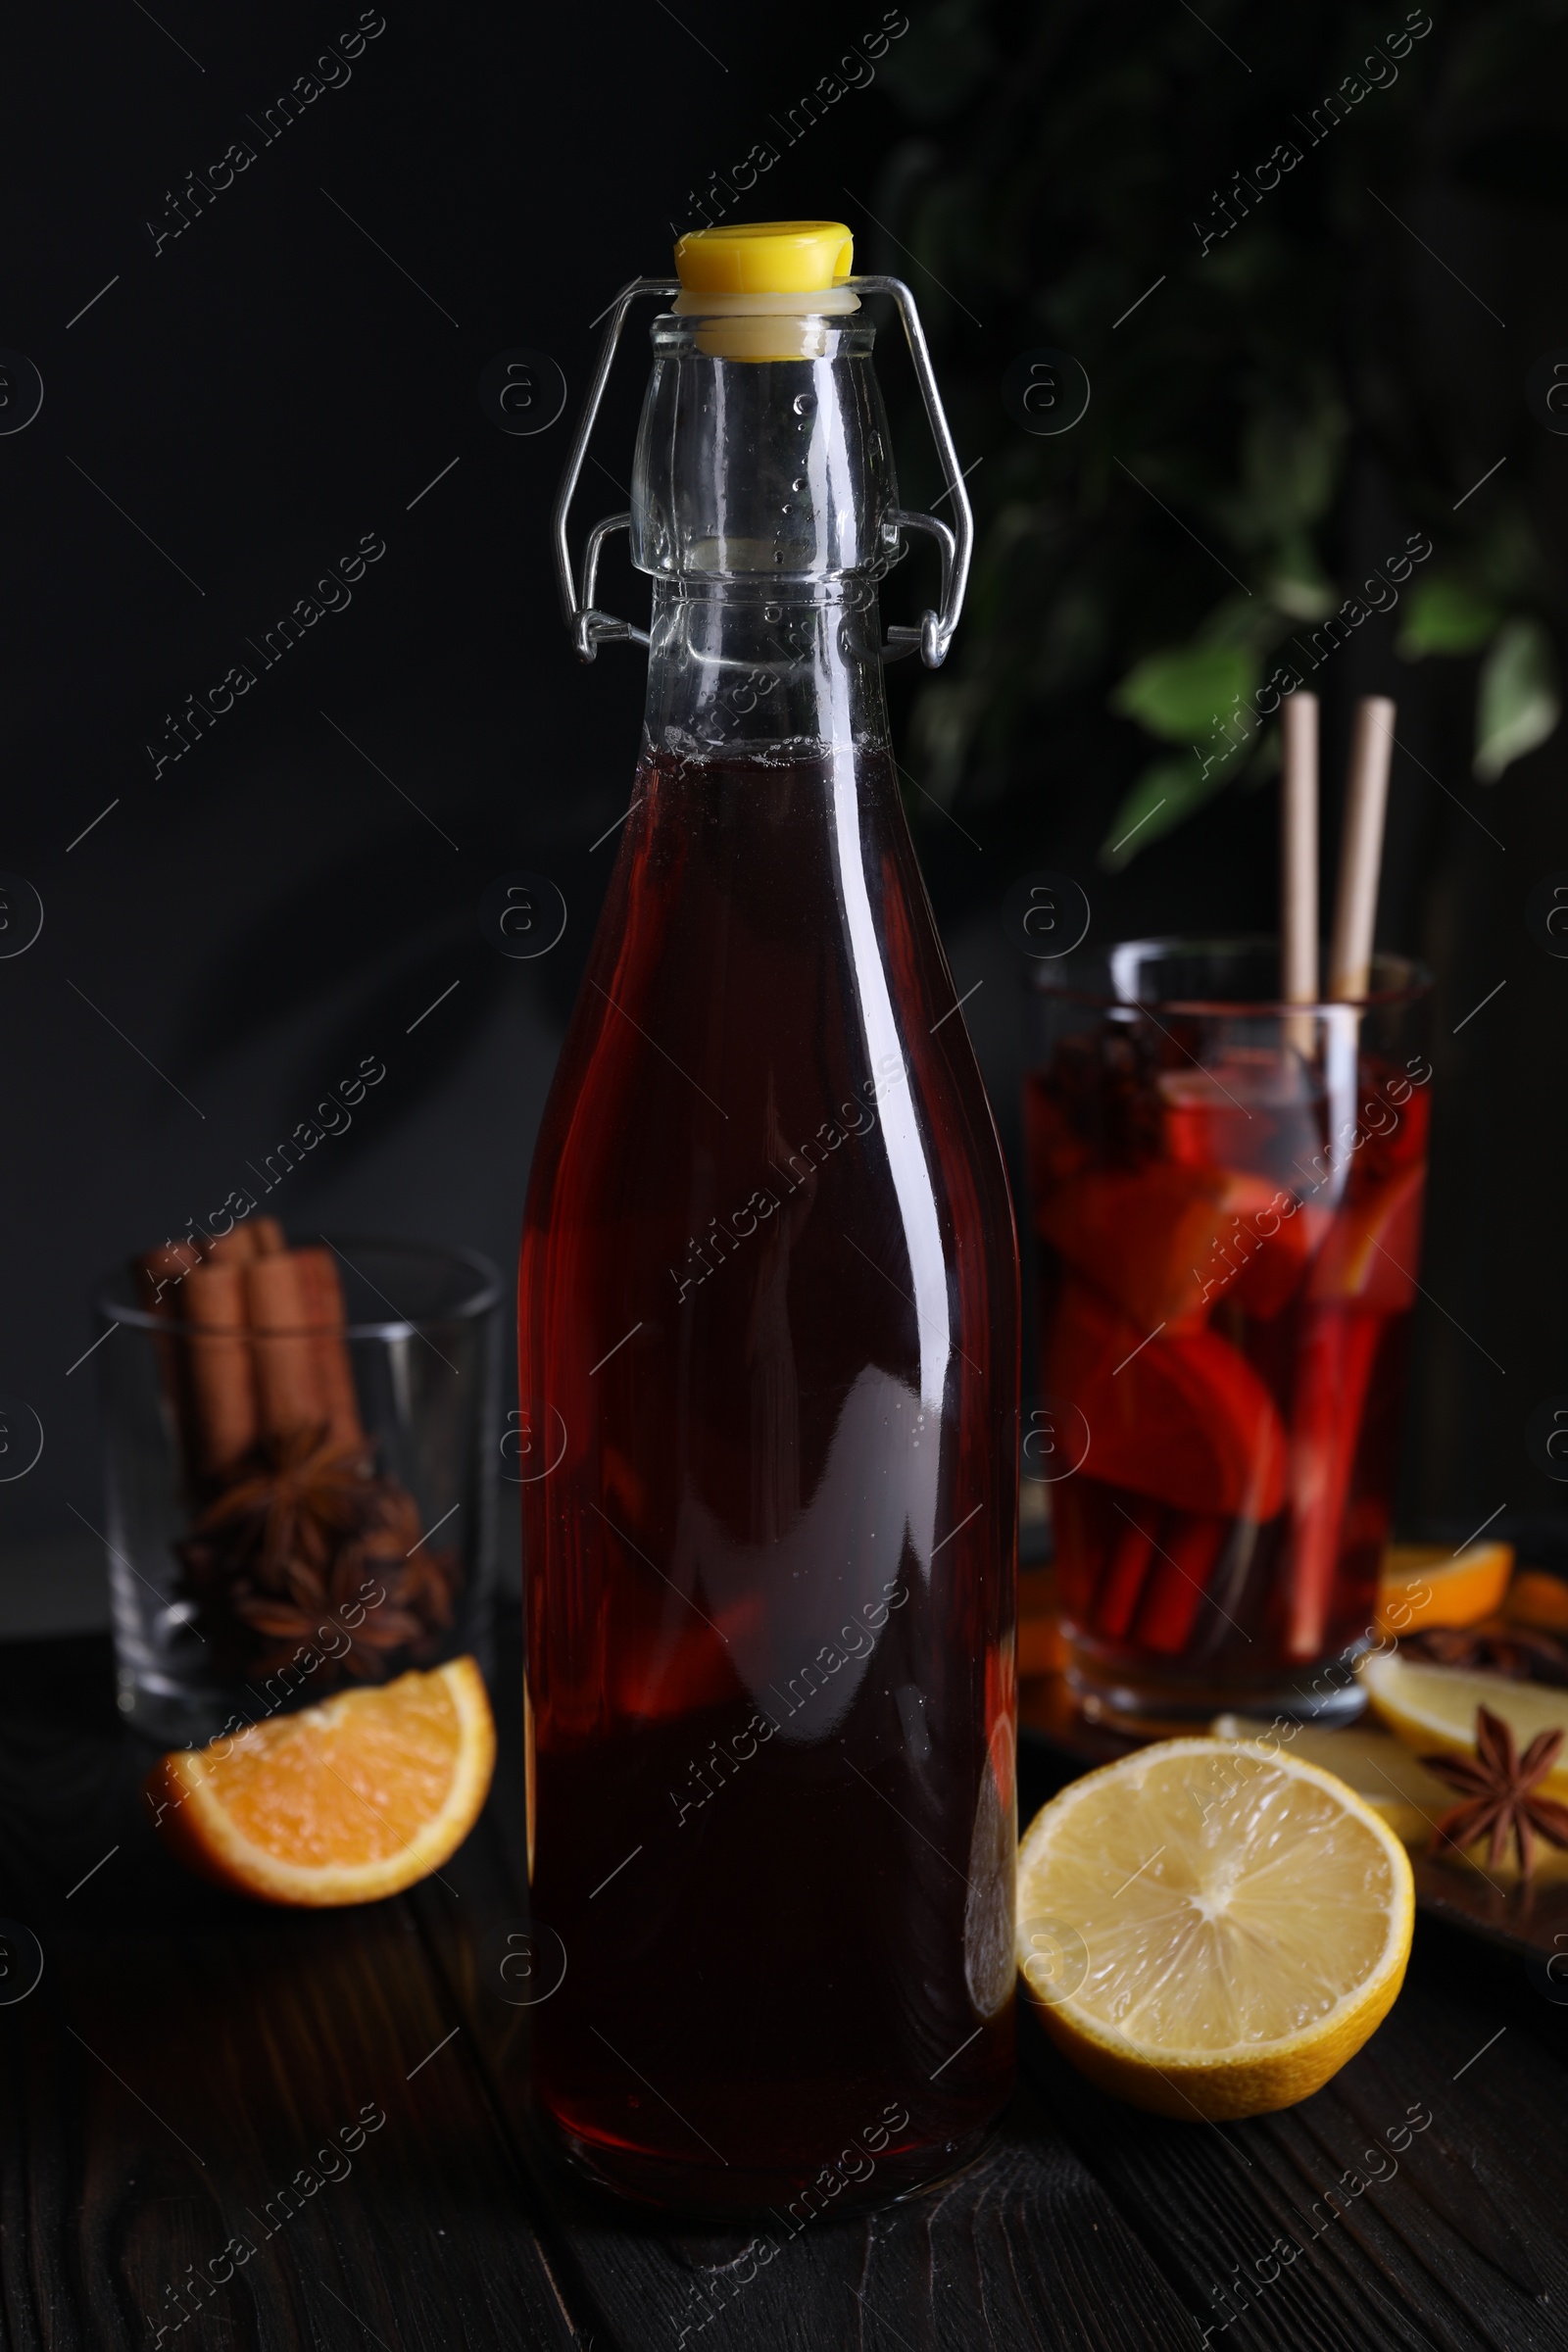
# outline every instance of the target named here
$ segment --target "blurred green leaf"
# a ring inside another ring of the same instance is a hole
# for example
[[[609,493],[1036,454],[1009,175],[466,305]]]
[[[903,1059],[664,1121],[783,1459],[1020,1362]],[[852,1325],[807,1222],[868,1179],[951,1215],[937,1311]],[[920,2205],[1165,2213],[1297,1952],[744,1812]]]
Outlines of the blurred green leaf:
[[[1448,573],[1420,579],[1412,587],[1404,605],[1404,617],[1396,642],[1396,652],[1408,661],[1435,655],[1460,656],[1474,653],[1494,637],[1502,615],[1486,595],[1464,578]]]
[[[1274,730],[1247,730],[1248,687],[1288,650],[1287,633],[1323,631],[1373,557],[1400,547],[1404,521],[1425,523],[1439,547],[1402,583],[1398,608],[1362,640],[1381,657],[1386,625],[1407,654],[1485,653],[1511,615],[1529,613],[1568,637],[1568,599],[1536,481],[1519,465],[1454,507],[1474,466],[1451,384],[1464,329],[1421,330],[1431,260],[1403,223],[1434,167],[1530,209],[1511,225],[1544,252],[1565,197],[1550,175],[1558,82],[1568,59],[1568,0],[1445,0],[1441,26],[1319,144],[1312,99],[1337,87],[1371,32],[1361,0],[1281,12],[1277,0],[1227,0],[1216,26],[1252,72],[1223,63],[1205,10],[1139,0],[1114,10],[1071,0],[930,0],[879,64],[877,89],[923,126],[897,150],[869,201],[860,263],[914,274],[956,437],[969,460],[978,523],[971,606],[941,703],[920,704],[918,773],[943,801],[967,787],[1010,808],[1020,837],[1097,787],[1126,718],[1147,729],[1150,770],[1106,836],[1106,859],[1124,863],[1211,795],[1260,777]],[[1091,406],[1069,432],[1033,436],[1004,408],[999,382],[1007,359],[1042,347],[1078,353],[1094,376]],[[1477,755],[1491,773],[1551,722],[1556,691],[1538,643],[1533,675],[1516,643],[1494,680]],[[937,495],[914,404],[900,438]],[[1263,168],[1270,136],[1302,150],[1279,176]],[[1331,695],[1351,691],[1348,658],[1327,680]]]
[[[1182,822],[1196,808],[1221,789],[1228,777],[1217,768],[1205,772],[1197,755],[1189,753],[1179,758],[1156,762],[1142,774],[1124,800],[1099,853],[1100,865],[1110,872],[1120,871],[1144,849]]]
[[[1293,620],[1318,622],[1340,607],[1340,593],[1324,572],[1307,536],[1292,532],[1277,551],[1274,568],[1264,576],[1263,588],[1275,607]]]
[[[1259,408],[1248,420],[1243,434],[1241,479],[1234,495],[1216,503],[1238,545],[1266,545],[1301,532],[1323,518],[1338,486],[1348,417],[1342,404],[1324,383],[1312,408],[1304,410],[1274,403]]]
[[[1556,662],[1551,641],[1544,627],[1533,617],[1519,616],[1504,624],[1485,660],[1480,676],[1474,771],[1483,782],[1494,783],[1508,765],[1544,742],[1556,728],[1561,709]]]
[[[1192,744],[1210,733],[1215,718],[1222,718],[1238,701],[1253,692],[1258,680],[1258,659],[1249,647],[1243,645],[1198,641],[1186,647],[1148,656],[1125,676],[1109,697],[1111,709],[1164,739]]]

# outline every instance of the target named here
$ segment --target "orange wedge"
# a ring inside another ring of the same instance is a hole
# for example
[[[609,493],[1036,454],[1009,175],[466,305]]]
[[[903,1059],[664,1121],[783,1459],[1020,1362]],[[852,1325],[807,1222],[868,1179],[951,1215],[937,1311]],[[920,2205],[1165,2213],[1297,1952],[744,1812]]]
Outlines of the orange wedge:
[[[1191,1315],[1202,1304],[1200,1267],[1223,1274],[1226,1263],[1207,1264],[1223,1223],[1224,1177],[1211,1171],[1156,1162],[1140,1171],[1091,1170],[1069,1176],[1047,1194],[1037,1210],[1037,1227],[1044,1238],[1139,1326],[1139,1336]]]
[[[1309,1291],[1315,1298],[1352,1301],[1388,1314],[1413,1306],[1416,1289],[1415,1273],[1420,1253],[1425,1173],[1424,1162],[1398,1169],[1384,1182],[1343,1202],[1313,1272]]]
[[[1512,1544],[1495,1541],[1469,1544],[1455,1555],[1443,1545],[1390,1545],[1385,1553],[1379,1585],[1379,1630],[1399,1634],[1425,1627],[1456,1627],[1475,1623],[1498,1611],[1508,1591],[1515,1553]]]
[[[1547,1572],[1526,1568],[1518,1571],[1508,1592],[1505,1614],[1515,1622],[1536,1629],[1561,1633],[1568,1632],[1568,1581]]]
[[[484,1684],[474,1660],[464,1656],[427,1673],[409,1672],[382,1688],[350,1690],[296,1713],[272,1717],[229,1739],[164,1755],[144,1788],[159,1833],[190,1868],[236,1892],[282,1905],[333,1906],[378,1899],[402,1890],[440,1867],[465,1839],[484,1802],[493,1770],[496,1735]]]
[[[1162,1333],[1143,1330],[1098,1296],[1088,1283],[1071,1278],[1064,1283],[1048,1352],[1046,1377],[1052,1392],[1078,1406],[1090,1429],[1088,1475],[1189,1511],[1268,1521],[1281,1508],[1287,1484],[1288,1443],[1271,1393],[1246,1357],[1221,1335],[1203,1327]]]

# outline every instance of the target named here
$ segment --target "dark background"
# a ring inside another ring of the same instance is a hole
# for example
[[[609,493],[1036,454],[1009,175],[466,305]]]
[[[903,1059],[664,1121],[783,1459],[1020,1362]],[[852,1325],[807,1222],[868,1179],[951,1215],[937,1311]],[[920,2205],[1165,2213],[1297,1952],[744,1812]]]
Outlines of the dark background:
[[[698,223],[689,192],[741,158],[882,12],[670,10],[416,12],[388,0],[383,32],[271,145],[250,126],[358,10],[124,6],[34,20],[4,92],[1,343],[42,372],[42,412],[0,445],[6,573],[0,865],[42,895],[42,936],[0,969],[5,1116],[0,1392],[28,1401],[46,1431],[37,1468],[0,1491],[5,1623],[32,1628],[102,1620],[99,1442],[89,1347],[95,1280],[116,1261],[205,1217],[364,1055],[388,1070],[354,1121],[265,1201],[294,1229],[403,1233],[479,1247],[511,1272],[532,1141],[630,790],[641,707],[641,655],[613,647],[580,668],[560,620],[547,541],[548,511],[598,336],[589,324],[625,278],[667,269],[672,230]],[[1483,792],[1468,775],[1474,665],[1400,663],[1374,625],[1348,650],[1326,699],[1326,783],[1335,786],[1355,692],[1396,691],[1412,760],[1396,761],[1380,940],[1435,966],[1435,1180],[1418,1333],[1404,1513],[1409,1532],[1551,1511],[1557,1494],[1523,1449],[1530,1410],[1568,1383],[1560,1180],[1568,1091],[1562,1024],[1568,974],[1526,932],[1529,889],[1568,858],[1560,736]],[[1020,973],[997,919],[1008,884],[1035,865],[1073,872],[1090,892],[1096,939],[1144,930],[1273,927],[1273,793],[1225,794],[1114,877],[1095,858],[1138,760],[1130,725],[1106,738],[1015,735],[1004,757],[908,808],[961,994],[1016,1173]],[[899,241],[909,180],[973,139],[1005,95],[1030,29],[1084,10],[997,11],[985,41],[951,2],[921,11],[871,87],[851,90],[729,217],[844,217],[862,268],[898,270],[928,309],[985,531],[1016,434],[999,385],[1021,341],[1015,310],[975,322]],[[1510,322],[1489,340],[1463,291],[1412,252],[1431,366],[1461,387],[1480,462],[1500,448],[1562,550],[1568,445],[1531,424],[1521,387],[1532,359],[1568,336],[1558,220],[1432,179],[1404,192],[1421,224]],[[506,962],[481,940],[474,915],[487,882],[516,865],[550,874],[569,907],[563,944],[537,965]],[[476,398],[484,364],[515,345],[551,353],[569,383],[566,417],[535,438],[503,435]],[[581,495],[580,520],[622,508],[647,349],[636,319]],[[247,648],[368,532],[386,544],[352,595],[268,671]],[[171,714],[244,660],[259,682],[184,758],[153,773]],[[895,336],[881,356],[910,506],[937,488]],[[257,161],[155,256],[172,196],[241,137]],[[927,773],[908,668],[889,681],[907,767]],[[645,592],[612,552],[601,600],[635,612]],[[918,553],[888,599],[900,619],[931,596]],[[1077,347],[1093,380],[1109,344],[1110,295]],[[941,76],[953,57],[952,109],[920,101],[912,59]]]

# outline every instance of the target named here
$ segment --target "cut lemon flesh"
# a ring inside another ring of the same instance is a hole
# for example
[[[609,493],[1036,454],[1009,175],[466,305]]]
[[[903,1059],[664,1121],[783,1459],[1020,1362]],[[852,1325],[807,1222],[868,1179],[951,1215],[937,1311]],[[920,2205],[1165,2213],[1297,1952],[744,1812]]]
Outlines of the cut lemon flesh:
[[[1411,1850],[1424,1848],[1431,1840],[1436,1819],[1455,1802],[1454,1794],[1397,1739],[1380,1727],[1363,1723],[1341,1728],[1306,1724],[1275,1727],[1270,1720],[1226,1714],[1215,1718],[1210,1727],[1213,1738],[1227,1741],[1276,1740],[1292,1754],[1333,1774],[1350,1787]]]
[[[1018,1967],[1047,2029],[1085,2075],[1131,2103],[1176,2118],[1221,2120],[1283,2108],[1314,2092],[1360,2047],[1390,2008],[1403,1979],[1414,1914],[1410,1863],[1395,1834],[1344,1782],[1271,1744],[1187,1739],[1165,1741],[1092,1773],[1060,1792],[1032,1823],[1019,1851]]]
[[[1454,1555],[1442,1545],[1390,1545],[1384,1555],[1379,1587],[1379,1627],[1396,1634],[1427,1626],[1462,1626],[1487,1618],[1502,1606],[1513,1569],[1514,1549],[1508,1543],[1492,1542],[1470,1544]]]
[[[1357,1667],[1373,1709],[1398,1739],[1417,1753],[1475,1754],[1476,1711],[1482,1705],[1508,1724],[1521,1752],[1542,1730],[1568,1729],[1568,1690],[1517,1681],[1499,1675],[1425,1664],[1397,1656],[1368,1653]],[[1546,1796],[1568,1801],[1568,1762],[1560,1752],[1559,1761],[1538,1786]]]
[[[483,1681],[472,1658],[460,1658],[428,1673],[409,1672],[382,1688],[347,1691],[300,1712],[271,1718],[203,1749],[173,1751],[159,1761],[145,1787],[159,1832],[193,1869],[242,1893],[283,1904],[333,1905],[375,1899],[401,1890],[440,1867],[468,1834],[487,1793],[494,1763],[495,1731]]]

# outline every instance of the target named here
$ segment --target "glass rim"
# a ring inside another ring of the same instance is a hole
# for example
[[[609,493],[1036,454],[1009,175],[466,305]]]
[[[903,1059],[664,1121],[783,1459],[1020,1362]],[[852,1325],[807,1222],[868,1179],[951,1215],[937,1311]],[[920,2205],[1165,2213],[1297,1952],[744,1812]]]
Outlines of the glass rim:
[[[407,1316],[389,1299],[394,1314],[383,1320],[269,1327],[263,1331],[252,1325],[197,1324],[114,1298],[114,1285],[132,1279],[122,1268],[102,1277],[96,1287],[95,1303],[99,1314],[112,1326],[118,1324],[166,1336],[254,1342],[331,1335],[347,1340],[369,1339],[391,1340],[421,1336],[457,1321],[473,1321],[494,1306],[504,1294],[501,1270],[481,1252],[460,1245],[404,1242],[384,1237],[346,1235],[338,1238],[355,1250],[393,1250],[441,1259],[468,1270],[477,1286],[437,1314]],[[336,1248],[352,1273],[360,1270]]]
[[[1417,960],[1390,952],[1374,951],[1370,969],[1395,970],[1403,977],[1390,988],[1370,988],[1365,995],[1352,999],[1291,1001],[1278,996],[1225,999],[1197,995],[1131,997],[1106,989],[1071,985],[1065,977],[1072,961],[1062,959],[1062,981],[1054,983],[1046,959],[1038,959],[1028,977],[1032,992],[1112,1010],[1143,1010],[1212,1016],[1279,1016],[1335,1017],[1413,1004],[1432,991],[1433,973]],[[1278,938],[1261,934],[1188,938],[1157,934],[1117,942],[1090,954],[1105,959],[1139,951],[1152,956],[1239,956],[1266,952],[1279,955]]]

